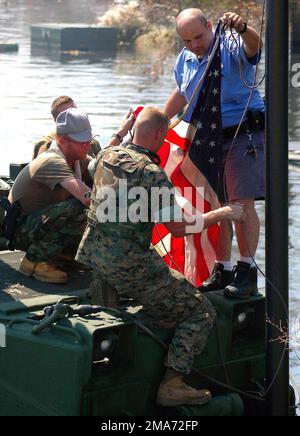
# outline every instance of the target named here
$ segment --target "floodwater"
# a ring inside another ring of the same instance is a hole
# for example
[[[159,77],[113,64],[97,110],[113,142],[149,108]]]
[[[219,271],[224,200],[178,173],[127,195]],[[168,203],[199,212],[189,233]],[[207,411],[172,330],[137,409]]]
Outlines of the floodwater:
[[[163,61],[164,73],[154,80],[156,68],[151,63],[155,61],[154,54],[141,56],[127,50],[119,51],[116,57],[108,57],[99,61],[77,58],[57,61],[42,57],[33,57],[30,53],[30,24],[50,22],[96,23],[98,18],[107,8],[110,2],[101,0],[83,0],[79,2],[72,0],[1,0],[0,5],[0,42],[18,42],[20,46],[19,54],[0,54],[0,145],[1,149],[0,174],[6,175],[9,171],[9,163],[30,160],[34,141],[53,130],[53,123],[50,113],[50,104],[55,97],[65,94],[72,96],[80,107],[89,113],[95,133],[100,135],[101,144],[105,144],[117,127],[122,116],[128,108],[144,104],[162,106],[174,86],[171,72],[174,59]],[[291,371],[300,391],[300,358],[297,354],[297,345],[300,353],[300,299],[298,287],[300,259],[300,173],[291,169],[290,176],[290,311],[292,334],[296,340],[291,356]],[[290,104],[290,137],[293,147],[300,150],[300,88],[294,88],[291,93]],[[260,245],[257,257],[258,264],[264,271],[264,203],[259,203],[258,208],[263,225]],[[300,63],[300,56],[292,59],[293,63]],[[264,287],[264,278],[260,277],[260,286]]]

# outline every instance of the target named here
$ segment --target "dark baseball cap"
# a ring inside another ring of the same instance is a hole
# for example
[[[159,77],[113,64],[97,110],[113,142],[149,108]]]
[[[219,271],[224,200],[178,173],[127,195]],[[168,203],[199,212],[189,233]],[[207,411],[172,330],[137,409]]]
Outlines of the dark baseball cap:
[[[76,108],[69,108],[59,114],[56,120],[56,133],[59,135],[67,136],[75,141],[80,142],[86,142],[91,141],[93,137],[91,125],[87,114],[83,112]]]

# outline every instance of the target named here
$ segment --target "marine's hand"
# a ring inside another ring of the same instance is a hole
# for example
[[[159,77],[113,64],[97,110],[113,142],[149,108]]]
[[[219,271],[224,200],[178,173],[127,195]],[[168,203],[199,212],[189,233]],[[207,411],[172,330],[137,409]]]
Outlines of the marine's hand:
[[[242,204],[236,203],[232,203],[222,209],[224,210],[224,211],[227,216],[227,219],[241,223],[245,222],[247,216],[244,210],[244,206]]]
[[[235,29],[238,32],[240,32],[244,30],[245,28],[245,21],[241,16],[236,14],[237,13],[230,12],[226,12],[221,19],[224,24],[229,28]]]
[[[134,113],[132,109],[129,109],[129,110],[125,115],[120,124],[120,126],[117,133],[123,138],[127,135],[130,130],[132,129],[135,122],[135,117]]]

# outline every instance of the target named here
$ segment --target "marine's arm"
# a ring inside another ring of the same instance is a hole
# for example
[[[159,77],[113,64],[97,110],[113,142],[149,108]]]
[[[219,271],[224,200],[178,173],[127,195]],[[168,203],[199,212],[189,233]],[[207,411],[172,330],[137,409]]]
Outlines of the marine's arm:
[[[90,192],[91,192],[91,189],[81,181],[78,179],[72,178],[74,179],[68,179],[60,183],[60,185],[74,197],[78,199],[81,203],[88,207],[90,206],[90,199],[85,195]]]
[[[165,225],[170,232],[176,237],[180,237],[187,236],[191,234],[201,233],[204,229],[208,228],[213,225],[225,220],[230,220],[239,222],[243,222],[245,219],[245,215],[242,205],[232,204],[231,205],[220,208],[202,215],[195,216],[195,222],[193,225],[190,220],[184,219],[180,222],[173,222],[165,223]]]
[[[222,221],[227,220],[242,222],[245,220],[245,213],[242,205],[238,204],[232,204],[204,214],[199,213],[188,204],[182,208],[177,200],[175,191],[165,172],[155,164],[148,164],[143,171],[143,175],[144,185],[151,193],[151,215],[157,223],[163,223],[172,234],[176,237],[180,237],[198,233],[207,228]],[[151,188],[157,190],[151,192]],[[153,194],[159,194],[159,198]]]
[[[89,206],[90,200],[84,195],[92,190],[80,180],[75,178],[72,170],[63,157],[58,155],[55,153],[50,153],[44,157],[40,157],[39,166],[35,165],[35,167],[30,170],[32,181],[47,186],[50,190],[54,191],[57,187],[61,187],[71,195],[81,201],[85,206]]]

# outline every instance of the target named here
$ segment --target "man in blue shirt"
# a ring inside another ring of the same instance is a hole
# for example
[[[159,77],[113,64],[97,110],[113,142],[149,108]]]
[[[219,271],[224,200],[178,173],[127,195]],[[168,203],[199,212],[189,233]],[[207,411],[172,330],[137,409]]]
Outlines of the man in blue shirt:
[[[231,258],[232,240],[232,225],[228,222],[221,223],[217,252],[217,259],[211,276],[201,287],[202,292],[224,289],[226,297],[243,299],[257,294],[257,272],[254,261],[259,239],[260,223],[255,208],[255,199],[263,198],[265,189],[264,182],[264,103],[258,90],[248,89],[254,84],[255,78],[254,66],[260,61],[262,42],[257,32],[235,13],[227,12],[222,18],[222,22],[238,34],[234,40],[230,34],[221,39],[222,82],[221,101],[223,136],[224,177],[226,182],[227,201],[244,204],[247,215],[246,223],[236,225],[236,234],[241,257],[236,268],[232,268]],[[171,118],[183,110],[186,105],[191,104],[185,116],[186,121],[190,121],[198,98],[197,94],[192,101],[192,96],[208,62],[208,54],[214,39],[212,22],[207,19],[200,9],[186,9],[178,16],[176,21],[178,34],[186,45],[176,60],[175,75],[177,86],[165,105],[164,112]],[[234,136],[243,117],[243,125],[235,141]],[[246,106],[248,110],[244,117]]]

